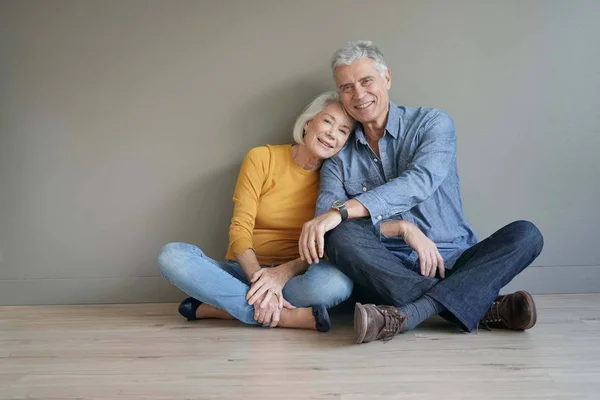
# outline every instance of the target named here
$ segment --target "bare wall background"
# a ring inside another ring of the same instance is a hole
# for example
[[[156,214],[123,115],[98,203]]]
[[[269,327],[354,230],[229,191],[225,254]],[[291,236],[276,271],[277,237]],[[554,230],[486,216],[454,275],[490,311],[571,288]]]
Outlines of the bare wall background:
[[[166,301],[182,299],[182,294],[159,278],[153,258],[163,244],[176,240],[197,244],[213,257],[224,257],[231,206],[231,194],[242,157],[249,148],[266,143],[290,143],[293,120],[317,93],[334,87],[328,63],[333,51],[353,39],[373,39],[385,53],[393,75],[392,99],[397,103],[445,108],[454,118],[459,140],[459,167],[465,210],[481,239],[512,220],[524,218],[534,221],[545,235],[545,250],[532,267],[507,289],[524,288],[540,293],[600,291],[599,225],[600,55],[598,48],[600,3],[593,1],[367,1],[136,1],[1,1],[0,9],[0,304]]]

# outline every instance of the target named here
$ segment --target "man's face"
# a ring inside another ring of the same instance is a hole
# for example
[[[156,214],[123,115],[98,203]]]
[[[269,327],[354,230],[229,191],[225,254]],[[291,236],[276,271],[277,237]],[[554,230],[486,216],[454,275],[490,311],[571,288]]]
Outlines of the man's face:
[[[388,92],[391,87],[391,76],[389,70],[386,71],[384,79],[376,68],[374,62],[368,58],[363,58],[348,66],[341,66],[336,68],[334,72],[334,76],[344,107],[351,116],[361,123],[376,123],[379,125],[383,124],[386,118],[389,104],[389,94]]]

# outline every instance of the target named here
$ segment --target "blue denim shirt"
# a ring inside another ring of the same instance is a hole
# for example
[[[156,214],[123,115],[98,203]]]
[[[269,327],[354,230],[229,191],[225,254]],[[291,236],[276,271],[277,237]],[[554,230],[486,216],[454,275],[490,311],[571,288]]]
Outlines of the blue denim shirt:
[[[357,124],[355,131],[344,147],[337,155],[323,163],[316,211],[317,215],[327,211],[335,200],[356,199],[368,209],[372,223],[378,233],[381,222],[392,219],[410,221],[422,230],[425,235],[435,242],[447,268],[450,268],[463,251],[478,242],[475,233],[463,214],[456,160],[456,140],[454,124],[449,115],[443,111],[429,108],[408,108],[390,103],[388,118],[384,135],[378,142],[380,158],[368,146],[361,124]],[[380,237],[389,250],[402,253],[416,262],[417,256],[401,238]]]

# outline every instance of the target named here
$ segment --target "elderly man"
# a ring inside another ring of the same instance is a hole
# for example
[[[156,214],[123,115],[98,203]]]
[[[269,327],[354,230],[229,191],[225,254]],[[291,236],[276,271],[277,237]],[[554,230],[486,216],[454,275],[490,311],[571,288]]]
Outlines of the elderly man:
[[[542,250],[543,238],[536,226],[529,221],[515,221],[479,243],[463,213],[456,162],[456,140],[453,122],[449,115],[438,109],[398,106],[390,101],[391,74],[380,51],[371,41],[349,42],[334,54],[332,65],[335,80],[346,111],[358,121],[353,136],[338,154],[323,164],[315,218],[304,225],[299,244],[301,257],[312,264],[325,254],[352,279],[367,301],[386,305],[355,303],[354,322],[357,343],[393,338],[396,334],[412,329],[431,316],[438,314],[469,332],[480,324],[490,328],[526,330],[534,326],[537,316],[533,296],[523,291],[499,297],[499,290],[535,260]]]

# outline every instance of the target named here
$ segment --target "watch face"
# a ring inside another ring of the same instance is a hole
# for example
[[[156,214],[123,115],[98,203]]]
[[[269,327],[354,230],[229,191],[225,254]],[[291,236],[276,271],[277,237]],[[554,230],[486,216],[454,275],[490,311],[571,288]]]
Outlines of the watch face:
[[[340,200],[335,200],[332,204],[332,208],[337,208],[342,207],[345,203],[344,201]]]

